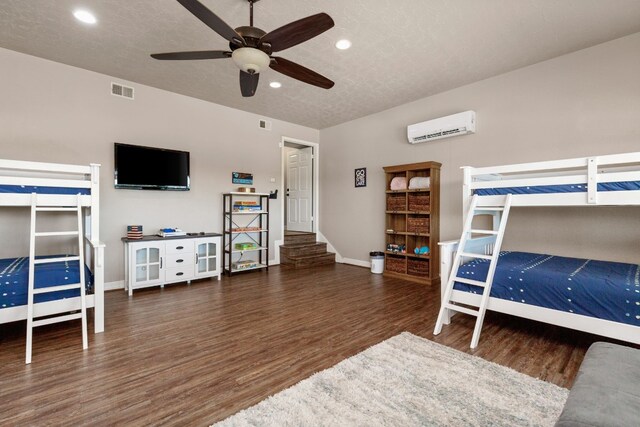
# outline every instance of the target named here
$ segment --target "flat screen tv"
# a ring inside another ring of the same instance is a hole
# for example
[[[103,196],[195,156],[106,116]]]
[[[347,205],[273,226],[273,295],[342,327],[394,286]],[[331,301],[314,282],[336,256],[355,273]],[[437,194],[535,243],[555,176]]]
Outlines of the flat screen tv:
[[[190,156],[189,152],[174,150],[115,143],[115,188],[153,190],[169,190],[186,191],[190,189]]]

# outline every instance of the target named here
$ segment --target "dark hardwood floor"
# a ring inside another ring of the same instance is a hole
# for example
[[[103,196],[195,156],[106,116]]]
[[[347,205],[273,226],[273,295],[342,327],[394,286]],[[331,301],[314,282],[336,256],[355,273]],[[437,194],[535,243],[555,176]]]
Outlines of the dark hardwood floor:
[[[339,264],[301,270],[273,267],[267,272],[255,272],[217,279],[136,291],[131,299],[121,290],[106,293],[106,332],[97,335],[90,333],[90,349],[82,351],[79,321],[42,327],[34,331],[33,364],[24,366],[25,322],[0,325],[0,424],[7,425],[205,425],[222,419],[402,331],[407,331],[564,387],[570,387],[587,348],[597,337],[560,328],[488,312],[479,346],[474,352],[468,348],[475,318],[460,315],[436,337],[432,333],[439,305],[439,288],[373,275],[367,269]]]

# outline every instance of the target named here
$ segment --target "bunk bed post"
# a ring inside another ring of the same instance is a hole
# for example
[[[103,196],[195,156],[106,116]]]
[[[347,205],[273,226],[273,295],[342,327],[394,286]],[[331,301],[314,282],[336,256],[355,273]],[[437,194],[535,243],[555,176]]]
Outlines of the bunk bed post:
[[[591,157],[587,159],[587,170],[588,174],[587,179],[587,204],[598,204],[597,194],[598,196],[597,187],[597,174],[598,164],[597,157]]]
[[[440,284],[441,290],[441,303],[444,303],[444,297],[449,278],[449,275],[453,272],[451,271],[455,253],[458,249],[459,244],[458,240],[439,242],[440,250],[440,274],[441,280]],[[448,309],[444,311],[443,324],[450,324],[451,318],[455,313]]]
[[[105,245],[100,241],[99,226],[100,203],[99,180],[100,164],[95,164],[90,164],[91,172],[91,195],[92,201],[90,211],[90,233],[89,240],[93,249],[94,277],[94,333],[100,333],[104,331],[104,249]]]
[[[465,223],[469,210],[469,206],[472,196],[473,191],[471,188],[471,167],[467,166],[463,166],[463,189],[462,196],[463,194],[462,207],[462,211],[463,215],[462,220],[463,224]]]

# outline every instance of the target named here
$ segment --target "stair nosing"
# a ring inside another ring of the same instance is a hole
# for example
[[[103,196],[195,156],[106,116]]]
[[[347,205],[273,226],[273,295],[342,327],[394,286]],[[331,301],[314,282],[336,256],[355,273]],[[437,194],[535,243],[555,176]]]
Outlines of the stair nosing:
[[[335,253],[331,252],[326,252],[324,253],[314,254],[310,255],[296,256],[284,256],[287,258],[293,260],[301,260],[317,258],[321,258],[325,257],[334,256],[335,258]]]
[[[297,248],[309,246],[317,246],[326,245],[326,242],[310,242],[300,243],[288,244],[285,242],[284,244],[280,245],[280,247],[293,248]]]

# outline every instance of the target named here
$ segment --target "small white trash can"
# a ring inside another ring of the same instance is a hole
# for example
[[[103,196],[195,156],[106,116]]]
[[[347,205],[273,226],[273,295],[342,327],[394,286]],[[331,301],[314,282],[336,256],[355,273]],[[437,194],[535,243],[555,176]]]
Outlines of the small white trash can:
[[[371,267],[371,273],[378,274],[382,274],[384,270],[384,252],[375,251],[370,253]]]

